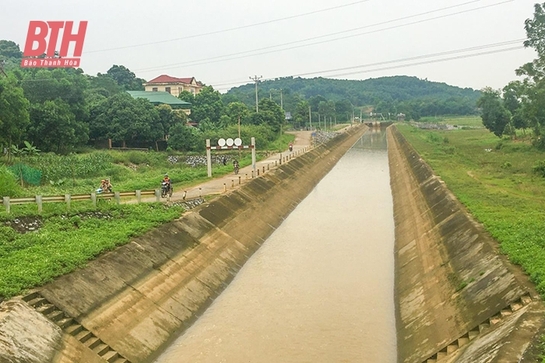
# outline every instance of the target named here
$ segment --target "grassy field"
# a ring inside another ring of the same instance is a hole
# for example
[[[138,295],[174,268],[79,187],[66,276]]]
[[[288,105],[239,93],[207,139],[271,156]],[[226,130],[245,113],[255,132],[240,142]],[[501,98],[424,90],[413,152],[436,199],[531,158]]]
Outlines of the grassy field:
[[[37,215],[37,205],[13,205],[10,214],[0,207],[0,296],[0,300],[20,294],[27,289],[39,286],[59,276],[70,272],[105,252],[127,243],[132,238],[180,216],[184,209],[179,206],[167,206],[160,203],[148,203],[137,205],[116,205],[100,199],[96,209],[90,201],[72,202],[68,212],[64,203],[44,203],[42,215]],[[94,192],[103,178],[110,178],[116,192],[159,188],[163,175],[167,172],[172,179],[175,189],[191,186],[208,180],[206,165],[201,163],[203,155],[185,155],[162,152],[120,151],[98,151],[92,153],[62,157],[53,155],[40,155],[32,157],[22,157],[16,160],[41,169],[46,177],[39,186],[26,185],[16,190],[15,196],[81,194]],[[217,177],[233,172],[231,161],[234,157],[239,160],[241,166],[251,165],[251,152],[246,150],[217,154],[228,158],[227,166],[217,162],[213,165],[213,175]],[[285,149],[295,136],[286,134],[266,150],[258,150],[258,160],[269,153]],[[33,231],[24,230],[23,225],[30,226]]]
[[[457,130],[423,130],[404,124],[399,124],[398,128],[419,153],[445,182],[449,188],[500,244],[502,252],[506,254],[512,262],[521,266],[528,273],[541,295],[545,297],[545,178],[534,171],[534,167],[545,160],[545,153],[534,149],[528,141],[500,139],[495,136],[478,124],[479,119],[475,119],[445,119],[440,122],[468,126]]]

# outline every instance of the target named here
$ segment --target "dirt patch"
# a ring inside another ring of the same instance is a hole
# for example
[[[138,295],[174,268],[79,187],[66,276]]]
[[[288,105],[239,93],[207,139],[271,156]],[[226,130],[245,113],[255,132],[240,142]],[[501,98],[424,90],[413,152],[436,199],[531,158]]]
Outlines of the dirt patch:
[[[22,234],[30,232],[36,232],[42,227],[43,223],[41,217],[35,216],[25,216],[9,220],[4,222],[5,225],[10,227]]]

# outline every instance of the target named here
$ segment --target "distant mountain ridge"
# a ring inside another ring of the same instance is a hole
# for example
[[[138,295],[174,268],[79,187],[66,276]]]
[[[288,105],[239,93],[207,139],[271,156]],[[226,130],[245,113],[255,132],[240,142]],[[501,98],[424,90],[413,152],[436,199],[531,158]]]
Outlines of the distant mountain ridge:
[[[347,99],[356,105],[364,105],[375,104],[381,101],[407,101],[417,99],[428,99],[445,100],[451,98],[468,98],[476,102],[482,92],[469,88],[461,88],[443,83],[430,81],[411,76],[392,76],[359,80],[353,80],[331,79],[320,77],[313,78],[287,77],[264,81],[259,83],[260,91],[268,94],[270,90],[288,90],[293,93],[297,93],[306,98],[322,96],[333,101]],[[227,93],[237,94],[246,93],[254,95],[255,90],[253,82],[245,85],[230,89]]]
[[[462,88],[411,76],[392,76],[359,80],[330,79],[321,77],[312,78],[286,77],[260,82],[258,86],[258,95],[260,100],[265,97],[271,99],[278,103],[283,102],[284,110],[294,112],[298,103],[308,100],[314,112],[318,111],[316,105],[321,101],[330,101],[335,103],[337,110],[344,104],[343,109],[356,107],[362,109],[391,114],[404,113],[412,119],[416,120],[423,116],[442,115],[468,115],[477,113],[476,104],[481,95],[480,91],[469,88]],[[236,100],[242,101],[249,106],[255,105],[255,83],[249,83],[229,90],[226,94],[224,100],[228,102]]]

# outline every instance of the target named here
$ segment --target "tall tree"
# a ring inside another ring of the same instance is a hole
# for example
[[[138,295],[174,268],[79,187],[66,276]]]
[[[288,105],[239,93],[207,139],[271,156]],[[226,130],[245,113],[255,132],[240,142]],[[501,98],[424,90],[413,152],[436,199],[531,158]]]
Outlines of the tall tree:
[[[15,78],[11,76],[7,78],[0,77],[0,146],[8,147],[14,144],[19,144],[26,128],[30,122],[29,113],[30,102],[24,96],[24,92],[22,88],[18,86]]]
[[[126,67],[122,65],[114,65],[107,71],[107,75],[114,79],[120,87],[126,90],[144,90],[143,83],[145,83],[145,80],[136,77],[136,75]],[[100,73],[96,76],[100,76]]]
[[[526,77],[523,82],[524,88],[524,97],[522,97],[522,116],[533,128],[536,145],[541,148],[545,148],[545,141],[542,135],[545,135],[545,37],[545,3],[541,4],[534,4],[534,18],[525,20],[525,28],[527,36],[524,46],[534,48],[538,54],[538,58],[529,63],[525,64],[516,70],[517,75]]]
[[[143,142],[152,143],[162,138],[165,133],[165,131],[160,121],[157,109],[147,100],[141,98],[135,99],[126,93],[119,93],[95,105],[91,110],[90,134],[91,138],[98,139],[102,139],[109,138],[117,142],[122,142],[124,146],[129,142]]]
[[[28,129],[28,137],[41,151],[52,151],[58,153],[66,153],[72,151],[76,146],[84,144],[88,141],[88,128],[86,123],[76,120],[74,115],[71,111],[69,105],[64,101],[59,99],[42,103],[31,104],[30,115],[31,122]]]
[[[511,118],[510,112],[504,107],[500,95],[500,91],[493,90],[492,88],[486,88],[482,91],[482,95],[477,104],[481,109],[481,117],[484,126],[498,137],[502,136],[506,127],[509,123]]]
[[[194,121],[199,123],[206,120],[213,124],[218,124],[223,113],[224,106],[221,98],[221,94],[210,86],[207,86],[202,88],[200,92],[194,97],[192,104],[191,119]]]
[[[284,113],[278,104],[268,98],[264,98],[259,101],[259,113],[253,113],[250,119],[252,124],[257,125],[265,125],[269,127],[275,133],[280,131],[283,125],[285,120]]]

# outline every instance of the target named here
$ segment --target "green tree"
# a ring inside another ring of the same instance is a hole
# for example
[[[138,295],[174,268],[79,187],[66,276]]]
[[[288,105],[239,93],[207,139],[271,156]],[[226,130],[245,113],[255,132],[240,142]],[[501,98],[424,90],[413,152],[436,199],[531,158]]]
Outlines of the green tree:
[[[4,61],[4,71],[6,72],[9,70],[18,68],[21,61],[23,55],[19,47],[15,42],[7,40],[0,40],[0,62]]]
[[[141,98],[134,99],[128,93],[119,93],[95,105],[91,110],[90,135],[92,139],[104,139],[109,138],[116,142],[122,142],[125,147],[127,142],[142,142],[153,143],[161,138],[165,135],[165,131],[160,121],[158,110],[148,100]]]
[[[218,124],[223,113],[224,106],[221,99],[221,94],[210,86],[207,86],[202,88],[200,92],[195,96],[192,103],[191,116],[192,120],[199,123],[206,120],[213,124]]]
[[[529,63],[527,63],[517,69],[515,74],[526,77],[522,83],[523,85],[522,110],[515,113],[516,120],[523,119],[525,124],[532,126],[534,134],[534,142],[539,147],[545,149],[545,139],[541,136],[545,135],[545,41],[544,37],[545,31],[545,4],[534,4],[534,18],[525,20],[525,28],[527,36],[524,46],[534,48],[538,54],[538,58]]]
[[[156,106],[158,117],[158,123],[160,124],[160,128],[163,130],[164,134],[162,138],[165,139],[170,134],[170,130],[174,125],[179,124],[186,124],[187,120],[187,115],[183,111],[173,110],[170,105],[163,104]]]
[[[293,120],[295,124],[294,126],[297,128],[301,128],[309,122],[309,109],[310,105],[309,102],[305,101],[300,101],[297,105],[295,111],[295,113],[291,116],[293,116]]]
[[[250,111],[244,103],[240,102],[232,102],[227,105],[225,111],[226,115],[230,118],[229,125],[238,125],[240,119],[240,123],[243,124],[247,123],[246,121],[250,115]]]
[[[21,141],[24,132],[30,121],[29,111],[30,105],[29,101],[25,98],[23,89],[17,85],[16,79],[12,76],[5,78],[0,78],[0,146],[9,147],[13,144],[18,145]]]
[[[186,90],[180,92],[178,96],[179,99],[186,102],[193,104],[194,102],[195,97],[194,94]]]
[[[33,104],[60,99],[66,102],[69,106],[70,110],[78,121],[86,121],[88,118],[88,108],[85,93],[89,86],[89,82],[86,76],[78,69],[59,69],[54,70],[42,69],[32,69],[25,73],[22,81],[22,85],[26,98]]]
[[[170,131],[170,135],[167,143],[169,147],[175,150],[186,151],[193,151],[198,149],[198,145],[200,140],[200,133],[198,129],[178,123],[172,127]]]
[[[284,117],[284,113],[281,109],[280,106],[273,101],[267,98],[264,98],[259,101],[259,113],[253,113],[250,119],[251,124],[258,125],[265,125],[269,127],[273,132],[278,133],[281,129],[285,121]]]
[[[481,117],[484,125],[489,131],[493,132],[496,136],[501,137],[503,134],[506,127],[509,123],[511,118],[510,112],[504,107],[500,96],[500,92],[488,87],[483,90],[481,98],[478,100],[477,105],[481,110]]]
[[[116,81],[119,86],[126,90],[144,90],[143,83],[145,83],[145,80],[137,78],[135,74],[123,65],[114,65],[107,71],[107,75]],[[101,76],[100,72],[97,76]]]
[[[66,153],[72,151],[76,146],[84,144],[88,141],[89,135],[87,124],[81,121],[77,121],[68,104],[64,100],[57,99],[55,100],[32,104],[30,110],[30,116],[31,122],[28,131],[28,139],[43,151],[52,151],[58,153]]]

